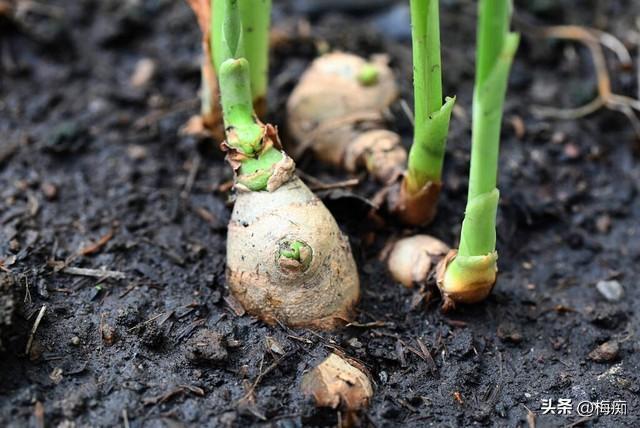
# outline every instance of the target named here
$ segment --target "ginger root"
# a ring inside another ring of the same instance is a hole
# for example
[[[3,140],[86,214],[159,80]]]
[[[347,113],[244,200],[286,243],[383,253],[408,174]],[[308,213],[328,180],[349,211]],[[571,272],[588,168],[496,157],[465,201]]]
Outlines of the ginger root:
[[[239,153],[226,145],[227,159],[236,172],[237,198],[228,227],[227,244],[227,283],[231,291],[247,312],[272,325],[279,321],[293,327],[308,327],[323,330],[330,330],[344,325],[353,319],[355,305],[359,298],[359,277],[348,240],[339,228],[334,218],[324,205],[294,173],[295,167],[292,159],[282,152],[282,159],[272,165],[265,190],[252,191],[242,182],[249,183],[255,174],[243,175]],[[281,149],[276,129],[269,125],[262,125],[264,130],[262,150]]]
[[[419,234],[401,239],[394,243],[387,260],[387,267],[394,280],[402,284],[406,287],[412,287],[417,284],[424,284],[433,268],[438,262],[442,258],[448,253],[449,247],[441,241],[431,236]]]
[[[363,167],[378,180],[385,183],[402,171],[406,165],[407,154],[398,135],[383,128],[383,112],[397,98],[398,89],[385,57],[377,56],[369,62],[355,55],[335,51],[317,58],[303,75],[287,102],[288,130],[298,144],[295,152],[298,156],[307,149],[311,149],[317,159],[350,172],[354,172]]]

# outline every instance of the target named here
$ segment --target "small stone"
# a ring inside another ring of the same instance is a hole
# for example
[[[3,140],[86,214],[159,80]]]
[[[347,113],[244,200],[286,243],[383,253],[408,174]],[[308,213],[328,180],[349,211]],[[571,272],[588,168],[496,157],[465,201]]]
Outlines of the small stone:
[[[241,341],[234,338],[228,338],[227,341],[227,348],[238,348],[243,345]]]
[[[228,353],[225,344],[224,336],[215,330],[204,329],[199,331],[187,342],[186,349],[186,357],[193,362],[204,363],[219,363],[225,361],[228,357]]]
[[[115,342],[116,338],[116,333],[114,328],[108,324],[107,325],[106,323],[102,325],[101,331],[103,340],[107,346],[110,346]]]
[[[589,353],[588,357],[592,360],[599,363],[612,361],[617,358],[619,350],[619,346],[618,342],[614,341],[609,341],[602,344]]]
[[[554,144],[560,144],[566,141],[566,134],[560,131],[557,131],[553,133],[551,137],[551,142]]]
[[[597,229],[599,233],[603,234],[607,233],[610,229],[611,225],[611,216],[605,214],[600,216],[596,219],[596,229]]]
[[[499,325],[497,329],[497,335],[503,342],[519,343],[523,340],[523,336],[514,324],[509,322],[504,322]]]
[[[141,160],[147,157],[148,152],[146,147],[142,145],[136,144],[130,144],[127,148],[127,155],[133,160]]]
[[[63,379],[63,371],[61,368],[57,367],[53,369],[53,370],[49,375],[50,380],[56,385],[60,383]]]
[[[57,196],[58,191],[57,187],[53,184],[49,182],[43,182],[41,185],[41,190],[44,195],[49,201],[54,200]]]
[[[568,143],[564,145],[563,152],[565,156],[569,159],[575,159],[579,157],[581,153],[580,148],[576,145],[573,143]]]
[[[130,84],[134,87],[141,87],[146,86],[153,77],[155,73],[156,69],[156,64],[152,59],[148,58],[142,58],[137,62],[133,73],[130,80]]]
[[[281,344],[274,337],[270,336],[266,336],[265,339],[267,349],[276,354],[280,355],[284,355],[286,352]]]
[[[624,294],[624,291],[621,285],[617,280],[606,281],[602,280],[604,281],[600,281],[595,285],[600,294],[607,300],[611,302],[616,302],[621,300]]]
[[[356,338],[355,337],[348,340],[348,342],[349,346],[356,349],[359,349],[363,347],[362,343]]]
[[[80,338],[77,336],[73,336],[70,341],[70,343],[74,346],[79,346],[81,342]]]

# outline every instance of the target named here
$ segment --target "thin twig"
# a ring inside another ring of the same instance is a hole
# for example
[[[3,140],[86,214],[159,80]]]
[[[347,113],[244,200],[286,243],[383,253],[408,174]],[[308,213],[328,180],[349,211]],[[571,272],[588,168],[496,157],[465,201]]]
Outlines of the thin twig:
[[[199,170],[201,162],[201,157],[198,155],[196,155],[191,163],[191,167],[190,167],[188,176],[183,190],[181,193],[181,197],[184,199],[188,198],[191,191]]]
[[[82,256],[91,255],[96,253],[113,238],[115,230],[112,228],[97,241],[88,245],[83,247],[78,251],[77,256]]]
[[[263,371],[261,370],[259,374],[251,386],[245,394],[239,401],[240,402],[246,401],[251,397],[255,390],[257,386],[266,375],[279,366],[282,361],[290,356],[294,352],[289,352],[284,355],[278,359]]]
[[[130,328],[129,329],[128,331],[130,332],[147,324],[155,320],[164,314],[164,312],[162,313],[160,313],[147,320],[140,323]],[[174,310],[170,311],[173,312],[173,311]]]
[[[46,310],[46,305],[43,305],[40,310],[35,321],[30,334],[26,347],[25,351],[25,355],[29,355],[35,334],[43,317]]]
[[[314,191],[319,190],[328,190],[337,188],[352,187],[357,186],[360,182],[358,178],[349,179],[332,183],[326,183],[320,180],[315,177],[304,172],[300,170],[296,170],[296,174],[304,181],[308,184],[309,189]]]
[[[576,108],[561,108],[542,106],[535,105],[531,107],[531,112],[536,116],[544,118],[555,118],[563,120],[574,120],[586,116],[595,112],[604,106],[605,104],[602,98],[598,96],[587,104]]]
[[[623,43],[610,34],[596,29],[589,28],[572,25],[547,27],[541,28],[525,25],[526,31],[537,37],[553,38],[577,41],[585,45],[590,51],[596,72],[598,93],[595,99],[584,105],[577,108],[567,109],[561,109],[537,106],[532,106],[532,114],[545,118],[576,119],[590,114],[603,107],[621,112],[628,117],[636,134],[640,137],[640,121],[632,110],[640,111],[640,101],[633,98],[612,93],[611,82],[602,45],[612,50],[625,68],[630,68],[632,64],[631,56]]]
[[[76,267],[66,267],[61,271],[66,274],[75,275],[93,277],[103,279],[111,278],[114,279],[125,279],[126,275],[124,272],[111,270],[101,269],[80,268]]]
[[[351,187],[357,186],[361,180],[354,178],[345,180],[331,183],[325,183],[309,185],[309,189],[313,191],[328,190],[340,188]]]
[[[413,113],[406,100],[404,98],[400,100],[400,105],[403,112],[406,116],[410,123],[412,127],[415,125],[415,122]]]
[[[129,428],[129,423],[127,409],[123,409],[122,412],[123,422],[124,428]]]

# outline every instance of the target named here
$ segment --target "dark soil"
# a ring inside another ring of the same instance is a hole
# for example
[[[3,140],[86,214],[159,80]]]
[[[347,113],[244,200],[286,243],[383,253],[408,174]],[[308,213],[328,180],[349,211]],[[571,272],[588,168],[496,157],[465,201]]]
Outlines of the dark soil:
[[[513,69],[503,132],[499,228],[500,278],[488,302],[443,315],[437,298],[424,305],[416,292],[395,285],[377,256],[388,239],[406,232],[392,222],[382,227],[369,219],[362,197],[371,197],[376,185],[367,181],[353,193],[332,191],[322,196],[349,233],[361,272],[362,296],[356,325],[329,335],[270,326],[238,314],[224,287],[225,227],[230,212],[229,195],[217,189],[232,177],[214,143],[179,135],[178,130],[198,108],[200,34],[191,12],[183,1],[56,1],[41,2],[15,19],[0,17],[0,257],[3,261],[0,324],[5,351],[0,360],[0,425],[7,426],[111,426],[274,426],[283,427],[336,425],[337,412],[318,410],[299,393],[300,375],[337,349],[361,361],[371,374],[376,393],[361,422],[373,426],[534,426],[560,426],[580,421],[585,426],[639,426],[640,363],[638,342],[640,295],[640,164],[637,138],[623,114],[603,110],[577,121],[552,121],[532,116],[532,105],[573,106],[589,101],[596,91],[589,51],[573,43],[535,39],[525,34]],[[275,3],[274,27],[282,36],[273,50],[271,121],[284,127],[283,106],[295,80],[321,48],[345,49],[365,55],[387,51],[402,87],[403,98],[411,104],[411,70],[406,3],[304,1]],[[474,1],[442,1],[443,60],[447,94],[457,94],[459,109],[452,123],[440,212],[434,224],[422,230],[455,245],[465,202],[470,134],[469,121],[473,79]],[[632,0],[551,2],[539,0],[518,2],[520,20],[540,25],[567,23],[600,27],[615,34],[637,53],[639,3]],[[582,418],[574,410],[582,400],[626,400],[629,415]],[[608,57],[615,92],[632,96],[638,92],[635,72],[622,70],[613,56]],[[126,279],[100,279],[64,273],[64,265],[72,267],[121,271]],[[148,84],[133,88],[129,79],[143,57],[155,62],[155,72]],[[541,415],[542,399],[573,399],[572,415]],[[601,280],[616,280],[625,291],[622,300],[608,302],[595,286]],[[328,182],[343,178],[305,158],[299,164],[302,170]],[[410,141],[410,123],[397,103],[392,127]],[[43,305],[46,311],[25,356],[30,331]],[[20,295],[6,298],[5,283]],[[306,17],[311,23],[310,35],[300,23]]]

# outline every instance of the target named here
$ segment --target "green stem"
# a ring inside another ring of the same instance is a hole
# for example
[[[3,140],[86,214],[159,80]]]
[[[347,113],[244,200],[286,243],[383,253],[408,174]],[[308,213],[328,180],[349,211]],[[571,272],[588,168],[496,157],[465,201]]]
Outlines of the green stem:
[[[254,114],[250,91],[248,63],[243,57],[239,59],[229,59],[222,63],[219,76],[221,99],[226,135],[226,142],[228,146],[242,153],[246,158],[241,161],[241,166],[238,172],[237,181],[251,190],[257,191],[266,189],[275,165],[283,158],[284,154],[274,147],[264,148],[264,126],[258,122]]]
[[[408,167],[409,192],[417,192],[429,181],[440,182],[446,142],[450,118],[455,99],[450,97],[442,105],[442,88],[439,20],[439,9],[438,0],[410,0],[412,27],[412,45],[414,65],[414,89],[415,119],[414,140],[409,154]]]
[[[495,250],[495,223],[499,194],[496,187],[497,183],[499,148],[501,123],[510,67],[519,41],[519,34],[508,33],[509,19],[509,0],[481,0],[479,4],[479,24],[478,31],[476,80],[474,90],[471,160],[468,199],[467,206],[461,232],[461,239],[458,257],[487,255]]]
[[[268,85],[268,65],[269,37],[271,6],[271,0],[240,0],[240,12],[243,29],[243,39],[245,55],[251,66],[250,71],[251,88],[254,101],[266,97]]]
[[[219,70],[219,77],[221,100],[224,123],[227,134],[227,144],[248,156],[252,155],[259,150],[262,136],[262,128],[255,119],[249,81],[249,64],[245,58],[229,59],[223,62]],[[232,139],[230,136],[231,131],[235,132]]]
[[[275,166],[283,157],[283,153],[272,146],[265,145],[265,130],[264,125],[260,124],[255,115],[251,90],[249,63],[245,58],[240,57],[242,50],[242,33],[237,4],[237,0],[225,0],[224,17],[221,30],[222,40],[221,50],[228,58],[221,63],[218,69],[218,74],[223,117],[226,135],[226,144],[241,154],[239,158],[241,165],[237,173],[237,181],[252,190],[256,191],[266,189]]]
[[[212,55],[215,71],[219,73],[222,62],[231,57],[237,58],[242,55],[247,59],[250,65],[250,77],[252,97],[253,101],[266,96],[268,84],[268,50],[271,4],[271,0],[211,0],[211,39]],[[225,21],[232,15],[238,15],[241,24],[238,28],[241,34],[240,45],[236,47],[236,54],[230,56],[225,38],[228,37],[225,28]],[[229,8],[230,13],[226,13]]]
[[[440,109],[442,102],[441,63],[440,52],[439,16],[438,0],[410,0],[412,31],[412,51],[414,63],[414,92],[417,96],[414,102],[415,104],[416,126],[421,122],[425,121],[430,114]]]
[[[480,0],[478,7],[477,48],[476,73],[476,85],[478,86],[483,84],[490,74],[502,51],[505,39],[508,34],[510,7],[510,0]]]

